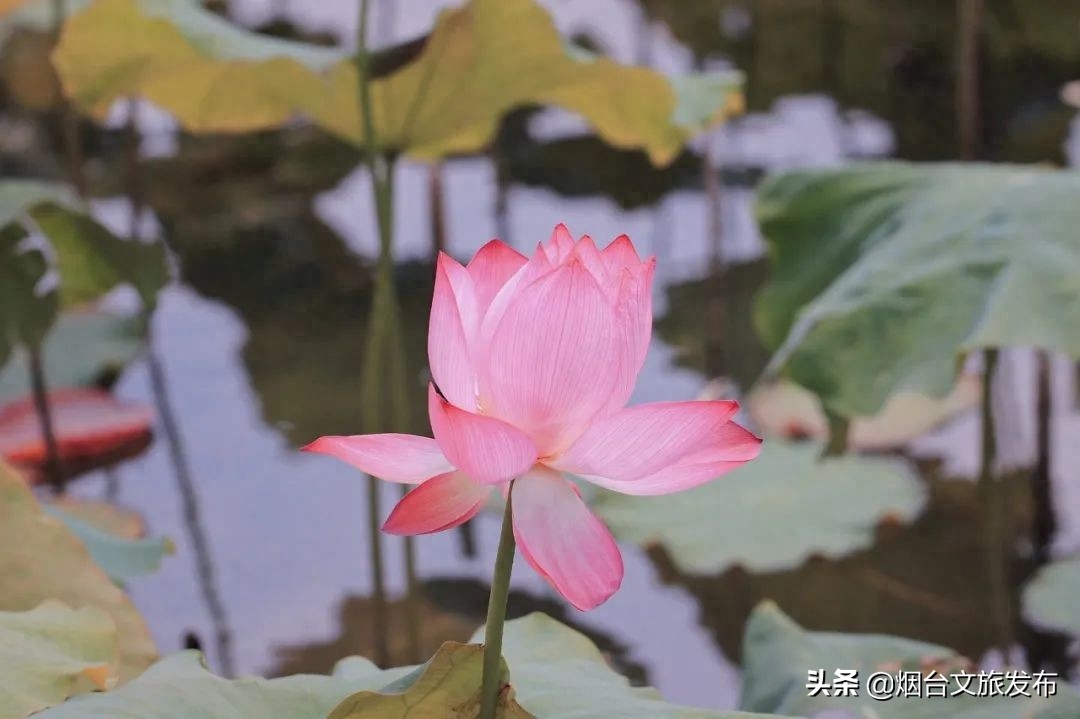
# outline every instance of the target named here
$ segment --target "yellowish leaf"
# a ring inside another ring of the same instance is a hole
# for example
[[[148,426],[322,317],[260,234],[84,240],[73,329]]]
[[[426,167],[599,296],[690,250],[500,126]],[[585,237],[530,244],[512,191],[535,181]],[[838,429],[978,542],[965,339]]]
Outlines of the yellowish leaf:
[[[29,714],[59,703],[73,695],[87,691],[108,689],[117,682],[117,645],[116,626],[108,614],[94,606],[73,610],[56,601],[46,601],[30,611],[14,612],[0,611],[0,719],[20,719]]]
[[[330,715],[329,719],[477,719],[479,715],[484,647],[480,645],[446,642],[427,663],[411,674],[377,692],[367,691],[359,692],[344,700]],[[512,687],[507,683],[507,669],[504,661],[502,667],[503,687],[496,715],[500,719],[534,719],[514,700]]]
[[[443,11],[416,58],[397,71],[372,81],[373,115],[378,146],[425,160],[478,150],[490,141],[501,116],[511,109],[530,104],[557,105],[584,117],[605,141],[617,147],[644,150],[655,164],[670,163],[689,138],[741,107],[738,80],[734,75],[693,76],[674,83],[655,71],[567,50],[548,13],[533,0],[473,0],[461,7]],[[242,30],[191,3],[178,0],[100,0],[69,20],[53,58],[67,94],[82,108],[101,117],[117,99],[139,94],[173,113],[186,128],[195,132],[246,131],[278,125],[296,115],[303,115],[356,144],[364,145],[358,93],[359,75],[355,61],[340,51],[270,38]]]
[[[0,554],[0,611],[18,612],[30,610],[47,600],[57,600],[75,609],[94,607],[107,613],[115,624],[119,637],[119,675],[121,682],[134,678],[156,659],[157,653],[144,621],[129,599],[92,559],[85,545],[60,521],[45,513],[24,481],[8,466],[0,462],[0,547],[5,548]]]

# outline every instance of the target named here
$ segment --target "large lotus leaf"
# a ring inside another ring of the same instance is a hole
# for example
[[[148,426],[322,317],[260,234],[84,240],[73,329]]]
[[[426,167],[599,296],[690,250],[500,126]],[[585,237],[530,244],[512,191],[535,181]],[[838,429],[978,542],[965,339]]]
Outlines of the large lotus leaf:
[[[916,394],[900,393],[891,396],[878,414],[871,417],[857,417],[852,419],[847,437],[847,447],[858,450],[882,450],[895,448],[906,444],[978,405],[981,395],[981,379],[976,374],[961,375],[951,393],[946,398],[934,398]],[[827,439],[829,435],[828,421],[819,401],[812,393],[793,383],[781,380],[777,382],[763,382],[752,388],[746,399],[747,410],[754,419],[754,426],[764,435],[777,437]]]
[[[1041,568],[1029,584],[1024,588],[1023,599],[1024,614],[1032,622],[1042,626],[1080,636],[1080,564],[1080,558],[1055,562]]]
[[[16,345],[35,344],[40,342],[54,321],[57,309],[57,301],[55,292],[43,292],[40,285],[48,270],[47,260],[39,250],[22,246],[27,234],[20,228],[12,225],[0,226],[0,366],[5,365]],[[3,194],[0,188],[0,214],[3,213]]]
[[[813,442],[788,443],[781,440],[767,440],[758,459],[721,478],[691,490],[663,496],[642,498],[605,492],[596,496],[595,509],[619,539],[650,545],[662,545],[677,567],[688,574],[713,574],[737,565],[757,572],[795,568],[811,556],[841,557],[874,544],[876,528],[884,521],[907,523],[915,519],[925,503],[924,491],[914,473],[900,460],[851,455],[821,458],[821,445]]]
[[[1080,699],[1062,680],[1053,698],[1038,697],[1031,684],[1027,690],[1034,696],[1010,698],[957,694],[962,683],[952,675],[973,672],[970,662],[949,649],[931,644],[884,635],[807,632],[769,601],[757,607],[747,624],[744,643],[744,681],[740,706],[747,710],[768,711],[800,716],[812,716],[828,711],[845,710],[850,716],[871,719],[1013,719],[1019,717],[1046,719],[1077,715]],[[933,672],[947,679],[946,696],[895,696],[884,700],[871,698],[866,680],[875,672],[884,672],[896,676],[900,671],[918,672],[927,677]],[[824,671],[824,682],[831,682],[836,669],[856,670],[858,674],[858,696],[827,696],[823,693],[810,694],[807,687],[809,670]],[[972,680],[969,690],[977,690],[977,680]]]
[[[362,691],[347,698],[330,713],[329,719],[442,719],[448,717],[466,719],[479,716],[484,650],[481,645],[446,642],[426,664],[405,677],[377,691]],[[501,693],[497,712],[502,719],[532,719],[531,715],[515,702],[512,688]],[[502,682],[508,681],[505,661],[501,672]]]
[[[160,243],[141,243],[118,238],[86,214],[86,208],[69,189],[60,184],[34,180],[6,180],[0,183],[0,228],[20,236],[39,230],[49,242],[60,278],[60,299],[65,306],[82,303],[98,298],[119,284],[128,284],[137,290],[146,306],[152,308],[158,290],[169,280],[164,246]],[[19,308],[28,301],[24,293],[9,299]]]
[[[269,680],[254,677],[229,680],[210,674],[198,653],[190,651],[164,658],[131,683],[108,693],[82,697],[40,713],[40,719],[95,719],[102,716],[114,719],[324,719],[339,702],[353,692],[381,687],[397,675],[394,671],[383,672],[369,662],[354,670],[347,678],[305,675]]]
[[[697,76],[674,85],[657,72],[568,52],[548,13],[533,0],[474,0],[462,7],[444,11],[414,59],[396,71],[372,81],[372,114],[379,146],[424,159],[477,150],[489,142],[501,116],[515,106],[550,103],[580,114],[613,146],[644,149],[655,163],[669,163],[690,136],[740,107],[735,75]],[[364,138],[359,105],[357,64],[341,51],[270,38],[241,30],[189,0],[102,0],[70,18],[53,59],[68,95],[81,107],[102,116],[117,99],[139,94],[174,114],[185,127],[195,132],[240,131],[276,126],[299,113],[361,146]]]
[[[98,310],[61,313],[45,339],[42,351],[45,375],[50,386],[59,388],[93,386],[116,375],[142,351],[145,337],[145,324],[141,319]],[[30,394],[29,373],[24,356],[18,356],[0,370],[0,403]]]
[[[95,563],[83,542],[62,523],[44,512],[25,483],[11,469],[0,463],[0,547],[4,548],[0,555],[0,611],[26,611],[47,600],[55,599],[73,608],[94,607],[109,613],[119,632],[120,676],[122,681],[130,680],[151,664],[157,655],[145,623],[129,599]]]
[[[612,670],[597,647],[584,635],[541,613],[534,613],[506,624],[503,651],[518,702],[529,712],[544,719],[564,719],[599,716],[615,719],[750,719],[755,716],[739,712],[708,711],[670,704],[663,701],[656,690],[648,687],[631,687],[626,678]],[[483,641],[482,628],[473,638],[474,643]]]
[[[942,397],[952,388],[962,355],[984,347],[1037,346],[1080,358],[1080,202],[1080,173],[1001,165],[918,165],[887,161],[831,170],[796,171],[769,178],[759,190],[758,216],[775,263],[775,276],[758,298],[757,317],[763,336],[778,349],[770,366],[818,395],[826,406],[847,417],[876,414],[890,396],[902,390]]]
[[[166,556],[172,554],[176,548],[169,538],[127,538],[110,533],[58,507],[47,506],[43,510],[48,514],[62,521],[86,546],[93,560],[118,584],[123,585],[133,579],[156,572]]]
[[[271,680],[252,678],[228,680],[211,675],[194,652],[187,652],[163,659],[132,683],[108,693],[79,698],[39,714],[42,719],[89,719],[108,716],[112,719],[237,719],[256,716],[265,719],[322,719],[338,707],[333,716],[400,716],[401,696],[410,686],[444,691],[457,666],[464,667],[471,680],[478,680],[479,647],[450,644],[426,666],[381,670],[364,658],[352,657],[341,661],[331,677],[303,675]],[[626,680],[608,668],[601,653],[587,638],[543,615],[537,614],[505,624],[504,658],[513,671],[510,679],[524,710],[545,719],[596,716],[618,719],[750,719],[759,715],[734,712],[711,712],[664,704],[651,688],[631,688]],[[455,717],[475,719],[478,707],[429,707],[419,691],[408,717]],[[357,701],[378,701],[381,694],[388,713],[353,714]],[[520,712],[505,717],[529,716]]]
[[[0,719],[21,719],[29,714],[58,703],[81,691],[109,688],[116,681],[116,627],[107,613],[92,607],[73,610],[57,602],[48,601],[29,611],[17,612],[0,611]]]

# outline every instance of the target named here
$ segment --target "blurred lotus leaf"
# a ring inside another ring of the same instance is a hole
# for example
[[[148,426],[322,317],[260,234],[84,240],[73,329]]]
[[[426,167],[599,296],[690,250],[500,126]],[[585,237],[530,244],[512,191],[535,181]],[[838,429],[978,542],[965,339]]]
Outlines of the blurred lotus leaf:
[[[108,392],[94,389],[69,389],[50,391],[46,397],[51,410],[55,435],[61,460],[69,476],[111,465],[139,454],[149,446],[152,434],[153,411],[146,406],[120,401]],[[43,479],[48,460],[48,453],[33,398],[26,397],[0,407],[0,457],[28,473],[31,482]]]
[[[886,635],[808,632],[788,617],[773,603],[765,602],[756,609],[747,624],[744,643],[744,682],[740,707],[749,710],[779,712],[794,716],[812,717],[823,712],[845,711],[854,716],[884,719],[1011,719],[1022,716],[1037,719],[1075,716],[1080,707],[1080,698],[1069,687],[1062,687],[1056,696],[1045,698],[1036,697],[1033,685],[1029,690],[1032,696],[1000,697],[952,695],[959,683],[950,675],[975,672],[969,660],[944,647]],[[921,694],[933,671],[945,678],[947,697],[894,696],[885,701],[873,698],[867,690],[867,680],[873,673],[882,672],[895,676],[900,671],[918,672],[922,675]],[[833,682],[833,671],[838,668],[858,671],[858,696],[838,696],[836,692],[808,692],[808,670],[823,670],[825,683]],[[974,678],[969,691],[976,691],[977,683]]]
[[[230,681],[210,674],[196,652],[186,652],[163,659],[133,682],[116,690],[80,699],[41,713],[39,719],[88,719],[107,716],[113,719],[235,719],[239,717],[263,717],[267,719],[322,719],[326,717],[380,717],[408,716],[413,719],[455,717],[475,719],[479,709],[471,699],[479,688],[482,653],[478,634],[471,645],[447,643],[426,666],[382,670],[363,657],[349,657],[339,662],[332,676],[300,675],[278,679],[244,678]],[[698,710],[664,703],[653,688],[630,686],[627,680],[610,669],[599,650],[583,635],[538,612],[505,624],[504,661],[519,676],[512,682],[520,705],[509,704],[499,716],[509,719],[534,715],[548,719],[594,716],[658,719],[750,719],[766,715]],[[402,706],[404,696],[415,697],[418,703]],[[431,688],[434,693],[425,697],[422,690]]]
[[[57,497],[49,503],[49,507],[60,511],[114,537],[131,540],[141,539],[147,537],[147,528],[145,520],[139,512],[101,500],[93,500],[78,498],[66,494]]]
[[[661,545],[679,570],[694,575],[714,574],[736,565],[758,572],[795,568],[813,556],[838,558],[873,545],[876,529],[883,521],[906,523],[913,521],[924,507],[925,493],[914,473],[900,460],[851,455],[821,458],[821,445],[814,442],[791,443],[768,439],[757,459],[721,478],[685,492],[648,498],[602,492],[595,499],[595,511],[609,526],[617,538],[649,546]]]
[[[751,719],[764,715],[694,709],[665,702],[652,687],[632,687],[626,678],[612,670],[598,648],[584,635],[541,613],[533,613],[525,617],[508,622],[505,627],[503,653],[510,671],[518,702],[531,714],[546,719],[599,716],[632,719]],[[483,642],[483,629],[472,638],[472,642]]]
[[[60,521],[46,514],[39,505],[27,485],[12,469],[0,463],[0,546],[6,548],[0,554],[0,611],[27,611],[50,599],[60,601],[75,609],[94,607],[109,614],[119,633],[119,676],[121,681],[128,681],[139,674],[155,660],[156,652],[145,623],[129,599],[95,563],[83,542]]]
[[[122,586],[133,579],[157,572],[164,558],[176,550],[169,538],[132,538],[116,535],[84,520],[60,507],[44,506],[46,513],[64,522],[71,531],[84,542],[92,558],[117,584]]]
[[[1031,622],[1040,626],[1080,636],[1080,605],[1077,598],[1080,594],[1080,558],[1055,562],[1041,568],[1024,590],[1023,595],[1023,613]]]
[[[36,295],[27,289],[27,279],[41,276],[47,267],[40,262],[45,256],[32,251],[19,253],[21,242],[28,235],[40,232],[51,246],[51,257],[59,274],[59,296],[61,304],[69,306],[97,299],[118,285],[129,284],[136,290],[147,309],[154,306],[157,293],[169,278],[164,246],[159,243],[142,243],[118,238],[86,214],[86,206],[63,184],[32,180],[6,180],[0,183],[0,256],[18,256],[24,265],[36,254],[35,267],[23,271],[23,277],[3,281],[5,306],[21,316]],[[22,341],[39,340],[43,333],[45,312],[41,311],[33,314],[42,318],[34,323],[33,336]],[[4,261],[5,273],[9,263]],[[37,280],[28,287],[36,287]]]
[[[92,309],[66,312],[59,315],[45,339],[42,351],[45,376],[53,387],[86,387],[110,383],[143,349],[145,338],[145,322],[139,318],[124,316],[101,310]],[[0,403],[30,394],[29,371],[24,356],[18,355],[0,370]]]
[[[883,161],[839,169],[794,171],[769,178],[760,188],[757,213],[775,263],[775,274],[756,302],[757,321],[765,340],[778,349],[769,367],[815,393],[829,409],[847,417],[874,415],[898,391],[942,397],[953,388],[963,354],[987,347],[1034,346],[1080,358],[1080,203],[1080,173],[1007,165],[914,164]]]
[[[380,148],[424,159],[479,150],[491,141],[501,116],[515,107],[532,104],[556,105],[582,115],[605,141],[617,147],[643,149],[655,164],[669,164],[690,137],[742,107],[737,73],[718,73],[672,81],[649,69],[622,65],[600,57],[568,51],[547,12],[533,0],[474,0],[462,6],[442,12],[429,36],[407,46],[416,55],[399,68],[371,80],[374,130]],[[69,20],[53,58],[68,97],[91,113],[102,117],[116,100],[139,94],[175,115],[186,128],[195,132],[247,131],[279,125],[298,113],[360,146],[364,140],[358,95],[359,81],[356,59],[339,50],[261,36],[240,28],[186,0],[99,0]]]
[[[38,249],[25,247],[26,232],[20,227],[5,223],[0,215],[0,367],[6,363],[17,345],[35,345],[41,342],[55,318],[57,309],[57,298],[54,292],[41,290],[41,284],[48,270],[48,263],[43,253]],[[4,195],[0,188],[0,201]]]
[[[262,719],[324,719],[340,701],[354,691],[383,686],[394,676],[393,672],[385,672],[368,663],[363,674],[344,678],[306,675],[270,680],[251,678],[228,680],[209,673],[198,652],[188,651],[165,658],[149,669],[134,681],[114,691],[83,698],[40,713],[39,719],[91,719],[95,717],[118,719],[236,719],[242,717],[258,717]]]
[[[74,611],[58,602],[47,601],[30,610],[18,612],[0,611],[0,719],[18,719],[61,702],[78,692],[109,689],[116,682],[116,627],[109,615],[93,606]]]
[[[981,395],[981,381],[978,375],[966,374],[960,376],[951,393],[942,399],[907,393],[898,393],[889,397],[881,412],[871,417],[857,417],[851,422],[847,442],[847,447],[858,450],[885,450],[903,446],[963,412],[978,406]],[[829,432],[827,419],[818,399],[811,393],[790,381],[763,382],[752,388],[746,400],[746,408],[754,420],[754,426],[764,434],[772,437],[827,439]]]
[[[484,652],[484,646],[446,642],[429,661],[409,674],[377,691],[363,691],[347,698],[330,713],[329,719],[440,719],[446,717],[469,719],[479,716]],[[501,692],[497,714],[501,719],[529,719],[533,716],[522,709],[514,699],[513,687]],[[502,683],[508,681],[505,659],[501,671]]]

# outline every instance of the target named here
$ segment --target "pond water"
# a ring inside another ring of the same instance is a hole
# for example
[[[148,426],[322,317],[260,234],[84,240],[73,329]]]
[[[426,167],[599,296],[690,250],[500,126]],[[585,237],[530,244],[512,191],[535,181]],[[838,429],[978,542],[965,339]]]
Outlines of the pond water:
[[[340,159],[293,181],[281,161],[289,142],[275,133],[242,143],[178,138],[148,107],[141,116],[150,162],[147,196],[180,259],[180,281],[164,293],[155,321],[155,340],[190,463],[193,487],[179,487],[164,441],[114,472],[81,479],[73,490],[83,496],[109,495],[144,515],[153,533],[172,536],[178,553],[131,589],[164,653],[198,638],[214,666],[244,673],[326,671],[341,655],[370,651],[371,577],[366,528],[366,479],[334,460],[297,453],[297,447],[323,433],[358,433],[364,400],[359,385],[371,259],[377,246],[367,178]],[[661,22],[646,23],[636,4],[549,2],[565,34],[586,34],[612,54],[674,71],[690,67],[694,48],[715,41],[714,64],[729,56],[748,72],[752,114],[710,135],[672,172],[603,173],[605,162],[641,162],[587,143],[559,151],[583,130],[576,119],[559,113],[522,114],[500,145],[511,171],[505,188],[490,157],[451,160],[441,168],[446,250],[463,259],[496,234],[526,252],[560,221],[603,242],[625,232],[659,260],[655,338],[632,402],[693,398],[717,375],[744,386],[758,373],[766,356],[749,332],[749,297],[765,276],[751,205],[753,179],[766,170],[880,156],[948,158],[953,120],[917,103],[944,98],[951,43],[932,33],[894,39],[898,56],[879,79],[901,85],[860,99],[873,68],[860,67],[860,3],[829,3],[813,32],[845,47],[834,67],[820,58],[832,45],[811,38],[777,58],[794,22],[779,9],[754,18],[738,3],[716,3],[715,25],[697,36],[676,37]],[[571,609],[520,560],[515,569],[512,614],[543,608],[591,634],[634,679],[653,683],[672,701],[707,707],[733,707],[738,699],[740,635],[747,613],[766,596],[811,628],[893,633],[946,644],[994,663],[989,581],[979,560],[972,484],[941,479],[974,474],[977,419],[966,415],[912,447],[927,472],[930,504],[913,528],[884,530],[875,547],[839,561],[814,560],[795,570],[755,576],[737,569],[716,577],[681,577],[661,553],[623,544],[627,578],[616,597],[588,615]],[[1057,87],[1080,71],[1080,55],[1030,43],[1021,29],[994,42],[1028,53],[1017,74],[986,83],[986,155],[996,159],[1061,160],[1072,112],[1055,105]],[[466,637],[482,618],[500,520],[485,514],[474,520],[474,552],[457,531],[422,537],[417,543],[418,570],[425,587],[424,641]],[[397,255],[410,350],[422,356],[432,268],[431,171],[406,162],[397,169]],[[1055,481],[1059,552],[1080,546],[1080,489],[1075,474],[1080,434],[1071,366],[1055,364]],[[1031,356],[1013,351],[1000,378],[1003,467],[1024,466],[1033,454]],[[235,16],[252,24],[282,12],[312,30],[331,27],[350,37],[353,3],[249,2],[233,3]],[[374,22],[387,43],[427,28],[437,3],[412,0]],[[138,363],[123,374],[116,391],[123,397],[153,402],[146,365]],[[386,538],[387,580],[394,601],[405,593],[402,542]],[[701,188],[697,158],[705,146],[722,172],[720,196],[711,200]],[[1019,626],[1018,645],[1061,653],[1065,642]],[[546,159],[547,176],[514,159],[523,142]],[[748,66],[742,37],[758,22],[757,66]],[[393,647],[403,662],[404,619],[395,604]],[[124,216],[122,200],[99,205],[105,218]],[[928,12],[917,8],[905,22],[918,30]],[[423,375],[416,373],[416,407],[421,407]],[[384,513],[398,490],[383,487]],[[1016,574],[1027,572],[1021,540]],[[326,138],[314,138],[311,147],[335,148]],[[255,158],[250,168],[237,168],[236,157]],[[210,175],[217,157],[227,169]],[[717,337],[718,315],[728,331]],[[1017,582],[1007,588],[1014,607]]]

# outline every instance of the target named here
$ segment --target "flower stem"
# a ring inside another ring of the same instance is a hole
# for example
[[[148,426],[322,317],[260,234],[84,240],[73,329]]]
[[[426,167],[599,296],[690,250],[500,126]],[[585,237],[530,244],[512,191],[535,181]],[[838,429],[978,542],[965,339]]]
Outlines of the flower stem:
[[[502,642],[510,580],[516,545],[513,531],[511,498],[513,486],[512,481],[507,496],[500,538],[493,576],[486,621],[480,719],[495,719],[501,681],[501,670]]]
[[[46,476],[51,487],[58,496],[65,493],[66,477],[55,431],[55,424],[48,398],[48,390],[45,378],[44,364],[40,344],[29,344],[28,349],[28,363],[34,404],[42,437],[46,448]]]

